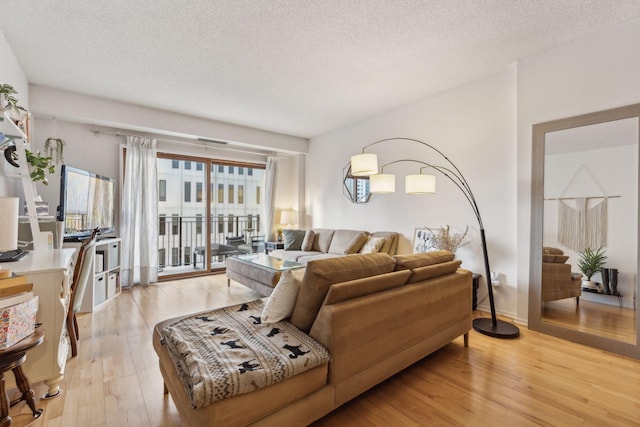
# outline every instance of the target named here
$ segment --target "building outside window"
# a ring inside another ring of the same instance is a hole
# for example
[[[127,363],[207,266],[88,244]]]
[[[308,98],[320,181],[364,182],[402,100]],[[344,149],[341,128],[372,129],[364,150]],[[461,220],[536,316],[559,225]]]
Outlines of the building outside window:
[[[199,171],[203,171],[203,166],[205,165],[201,162],[196,162],[196,170]]]
[[[196,182],[196,202],[200,203],[201,202],[203,201],[203,183],[201,182]]]
[[[185,161],[184,164],[184,169],[187,170],[191,170],[191,162],[189,161]]]
[[[158,191],[159,197],[159,201],[163,202],[166,201],[166,189],[167,184],[166,180],[159,180],[159,187]]]
[[[238,204],[244,204],[244,186],[242,185],[238,185]]]
[[[230,204],[234,203],[234,186],[233,184],[229,184],[228,189],[228,203],[230,203]]]
[[[172,169],[179,169],[179,161],[177,160],[172,160]]]
[[[166,214],[160,214],[159,217],[159,235],[163,236],[166,235]]]
[[[191,182],[187,181],[185,182],[184,183],[184,201],[187,202],[191,202]]]
[[[218,184],[218,203],[222,204],[223,202],[224,204],[224,184]]]

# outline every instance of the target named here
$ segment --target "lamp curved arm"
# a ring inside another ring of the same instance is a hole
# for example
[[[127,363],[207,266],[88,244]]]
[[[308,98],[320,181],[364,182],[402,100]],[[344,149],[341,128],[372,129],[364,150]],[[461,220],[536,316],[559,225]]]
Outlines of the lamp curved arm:
[[[453,170],[443,166],[435,165],[423,161],[412,159],[399,159],[385,164],[380,167],[383,172],[385,167],[398,163],[407,162],[417,163],[425,166],[420,168],[420,172],[427,167],[432,168],[439,172],[447,178],[458,187],[470,204],[481,229],[483,228],[482,219],[476,202],[472,192],[467,182],[458,169]]]

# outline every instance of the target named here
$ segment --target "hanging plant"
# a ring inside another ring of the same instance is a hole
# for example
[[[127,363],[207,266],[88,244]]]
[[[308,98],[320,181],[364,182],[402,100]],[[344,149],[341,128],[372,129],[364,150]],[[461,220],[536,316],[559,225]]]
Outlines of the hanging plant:
[[[42,181],[43,185],[48,185],[47,174],[55,174],[55,164],[52,157],[46,156],[41,156],[39,152],[34,153],[29,150],[25,150],[28,164],[29,164],[30,174],[31,179],[33,182]],[[15,167],[19,167],[17,155],[15,146],[10,146],[5,151],[5,157],[9,163]]]
[[[44,150],[46,155],[52,158],[55,158],[55,163],[60,164],[64,163],[63,155],[64,147],[67,143],[63,139],[57,138],[49,137],[45,142]]]

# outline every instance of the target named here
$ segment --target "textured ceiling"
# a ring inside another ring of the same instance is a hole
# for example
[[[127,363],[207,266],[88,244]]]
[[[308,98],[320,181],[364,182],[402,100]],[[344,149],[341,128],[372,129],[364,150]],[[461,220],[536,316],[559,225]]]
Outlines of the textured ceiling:
[[[1,0],[0,5],[0,27],[31,83],[114,99],[304,137],[314,136],[502,70],[518,59],[640,16],[640,0],[266,0],[119,0],[103,1],[71,0]]]

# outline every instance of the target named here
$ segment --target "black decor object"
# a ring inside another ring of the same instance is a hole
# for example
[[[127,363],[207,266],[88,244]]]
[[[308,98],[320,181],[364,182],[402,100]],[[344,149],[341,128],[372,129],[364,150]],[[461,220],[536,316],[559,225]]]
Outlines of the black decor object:
[[[611,294],[612,293],[610,287],[610,276],[609,274],[610,270],[611,269],[602,267],[600,271],[602,279],[603,291],[603,293],[607,294]]]
[[[497,338],[517,338],[519,335],[519,328],[513,323],[497,319],[495,309],[493,291],[490,279],[491,275],[484,227],[479,210],[474,196],[466,179],[456,165],[445,155],[439,150],[433,146],[425,142],[411,138],[400,138],[388,138],[373,142],[363,147],[362,154],[365,154],[364,150],[374,145],[390,141],[396,141],[400,140],[416,142],[434,151],[444,159],[449,164],[446,166],[440,166],[413,159],[403,159],[394,161],[387,164],[388,165],[400,162],[414,162],[424,165],[424,168],[431,168],[439,172],[451,181],[462,192],[469,203],[479,224],[485,270],[485,276],[490,304],[491,318],[475,318],[472,323],[474,330],[485,335]],[[419,168],[421,173],[423,168]]]

